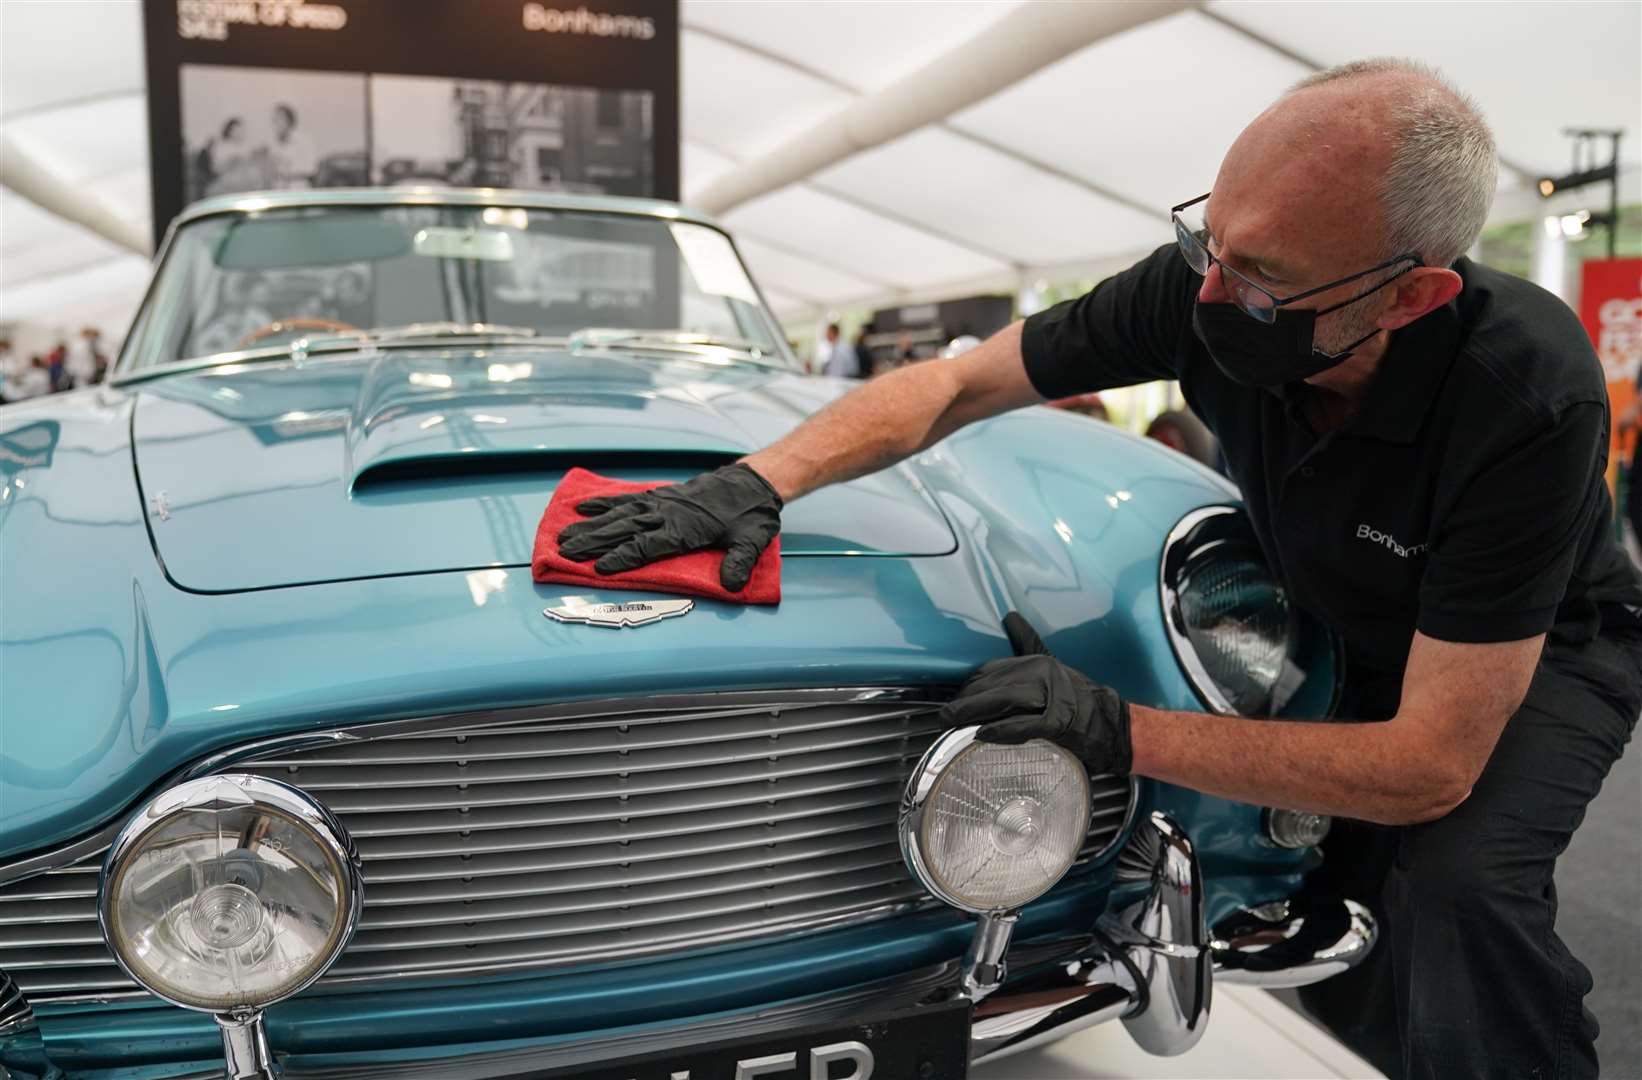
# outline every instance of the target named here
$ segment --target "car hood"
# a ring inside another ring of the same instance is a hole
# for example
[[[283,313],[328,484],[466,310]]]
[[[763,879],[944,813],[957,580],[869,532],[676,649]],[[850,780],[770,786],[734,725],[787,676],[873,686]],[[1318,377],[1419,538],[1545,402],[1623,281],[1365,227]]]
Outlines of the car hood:
[[[173,582],[197,592],[224,592],[462,569],[528,565],[538,520],[563,472],[578,465],[624,479],[680,480],[769,444],[840,392],[840,384],[757,367],[629,355],[512,347],[494,350],[404,350],[207,369],[143,383],[132,419],[136,473],[148,506],[154,546]],[[940,555],[956,550],[955,534],[910,467],[817,492],[785,511],[783,555]]]

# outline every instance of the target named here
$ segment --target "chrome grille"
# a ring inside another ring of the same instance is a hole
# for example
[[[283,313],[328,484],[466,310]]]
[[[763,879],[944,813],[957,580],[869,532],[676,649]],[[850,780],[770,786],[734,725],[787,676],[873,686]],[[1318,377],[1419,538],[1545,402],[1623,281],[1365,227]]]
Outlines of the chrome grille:
[[[214,762],[214,771],[252,772],[291,783],[324,801],[347,826],[364,861],[365,907],[358,934],[324,982],[361,982],[511,969],[533,969],[676,952],[890,915],[929,899],[902,864],[896,828],[899,797],[913,766],[941,728],[933,704],[881,690],[713,695],[372,725]],[[0,887],[0,964],[35,1002],[132,990],[101,942],[95,911],[97,858]],[[1085,859],[1106,851],[1124,827],[1132,791],[1126,779],[1097,778]]]

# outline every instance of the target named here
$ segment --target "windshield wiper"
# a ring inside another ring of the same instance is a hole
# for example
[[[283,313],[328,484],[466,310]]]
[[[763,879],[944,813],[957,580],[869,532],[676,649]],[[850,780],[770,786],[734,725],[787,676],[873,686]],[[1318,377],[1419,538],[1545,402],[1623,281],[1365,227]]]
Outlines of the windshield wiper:
[[[633,348],[686,353],[700,357],[708,357],[728,351],[739,353],[752,360],[761,361],[769,354],[766,349],[750,341],[721,337],[683,330],[646,330],[627,328],[587,327],[574,332],[566,339],[572,352],[594,349]]]

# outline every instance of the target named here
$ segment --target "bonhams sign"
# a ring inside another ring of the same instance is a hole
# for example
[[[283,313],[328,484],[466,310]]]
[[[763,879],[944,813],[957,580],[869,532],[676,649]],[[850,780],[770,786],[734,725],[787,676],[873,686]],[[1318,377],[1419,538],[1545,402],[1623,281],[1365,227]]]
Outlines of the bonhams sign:
[[[419,184],[499,187],[676,198],[679,184],[678,14],[676,0],[559,0],[145,0],[153,205],[157,238],[182,207],[200,198],[263,189]]]
[[[582,6],[573,10],[562,10],[545,6],[539,3],[524,3],[523,8],[523,24],[525,29],[556,33],[591,35],[601,37],[626,37],[646,41],[653,39],[657,33],[654,19],[650,17],[594,12]]]

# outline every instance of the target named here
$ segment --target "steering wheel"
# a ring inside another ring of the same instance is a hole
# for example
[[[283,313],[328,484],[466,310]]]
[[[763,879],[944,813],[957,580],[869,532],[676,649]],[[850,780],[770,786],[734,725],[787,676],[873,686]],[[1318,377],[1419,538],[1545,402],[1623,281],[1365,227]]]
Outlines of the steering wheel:
[[[359,327],[341,321],[315,317],[300,317],[271,321],[253,330],[242,337],[235,348],[243,349],[262,339],[276,334],[297,330],[320,330],[341,333],[349,332],[364,333]]]

